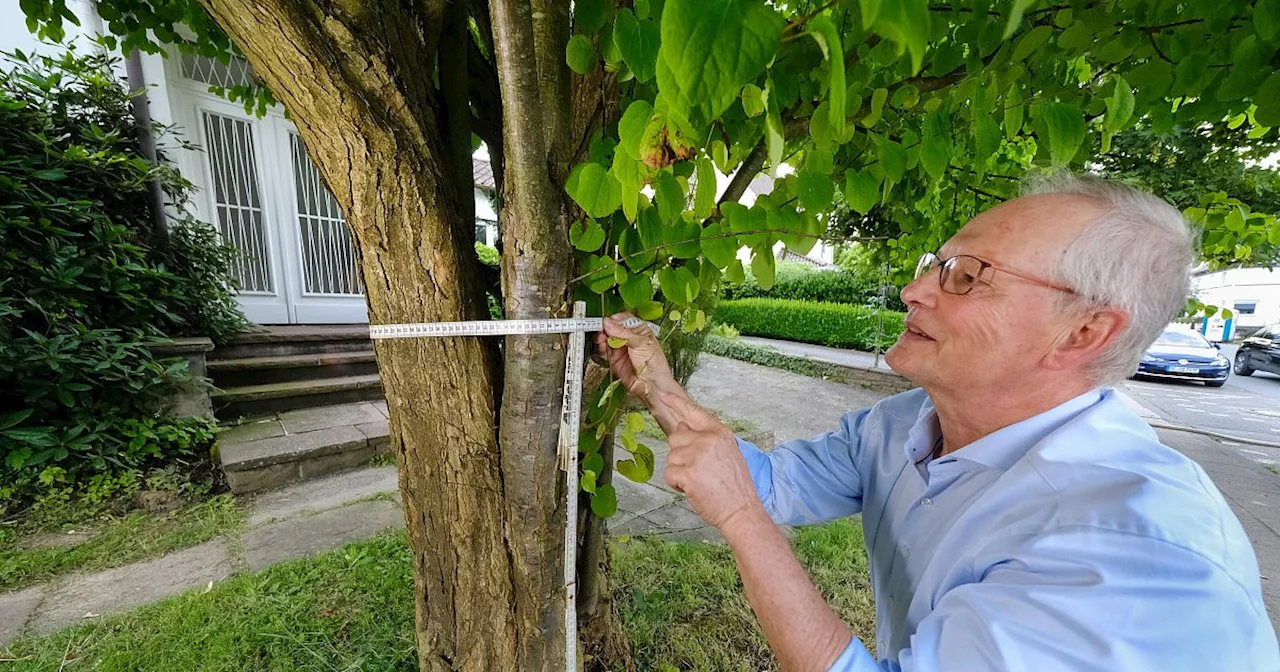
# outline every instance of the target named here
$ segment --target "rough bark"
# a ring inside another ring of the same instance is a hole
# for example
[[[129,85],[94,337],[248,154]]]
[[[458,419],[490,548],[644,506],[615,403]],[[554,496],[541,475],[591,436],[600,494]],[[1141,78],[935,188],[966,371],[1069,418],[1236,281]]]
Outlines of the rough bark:
[[[329,189],[337,199],[358,241],[372,323],[479,319],[486,314],[462,193],[449,166],[458,155],[446,136],[442,119],[455,119],[432,81],[431,55],[437,53],[448,15],[446,2],[429,3],[412,9],[397,3],[327,3],[322,6],[301,0],[205,0],[204,4],[291,113]],[[516,594],[504,526],[503,481],[494,421],[500,373],[496,344],[473,338],[384,340],[377,345],[379,366],[388,401],[416,582],[416,638],[421,670],[522,669],[517,661]]]

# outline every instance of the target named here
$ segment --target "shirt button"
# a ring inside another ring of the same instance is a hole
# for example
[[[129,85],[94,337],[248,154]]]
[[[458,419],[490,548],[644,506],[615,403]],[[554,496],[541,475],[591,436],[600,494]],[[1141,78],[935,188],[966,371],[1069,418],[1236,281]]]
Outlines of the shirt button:
[[[935,502],[930,498],[926,497],[921,500],[921,504],[926,508],[931,508]]]
[[[909,557],[911,553],[911,551],[910,547],[904,547],[904,557]]]

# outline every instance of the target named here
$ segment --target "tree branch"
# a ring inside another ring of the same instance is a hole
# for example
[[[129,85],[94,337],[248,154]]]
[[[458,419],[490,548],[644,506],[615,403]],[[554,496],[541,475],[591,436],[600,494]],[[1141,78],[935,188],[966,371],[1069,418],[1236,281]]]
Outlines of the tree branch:
[[[737,202],[745,192],[750,183],[762,169],[767,155],[766,142],[762,139],[743,161],[733,176],[718,202],[718,206],[727,202]]]

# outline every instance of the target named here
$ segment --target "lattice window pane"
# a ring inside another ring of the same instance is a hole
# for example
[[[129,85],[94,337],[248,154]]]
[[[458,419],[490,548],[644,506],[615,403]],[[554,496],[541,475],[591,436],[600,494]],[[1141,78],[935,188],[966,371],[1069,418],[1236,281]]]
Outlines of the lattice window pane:
[[[212,180],[215,216],[223,239],[241,251],[232,268],[242,291],[274,292],[265,219],[262,210],[251,125],[247,122],[206,112],[203,116]]]
[[[245,86],[253,84],[253,69],[244,59],[232,56],[227,64],[212,58],[190,54],[182,54],[181,59],[181,65],[183,77],[196,81],[219,87],[228,88],[239,85]]]
[[[349,230],[335,200],[322,183],[318,171],[307,155],[301,137],[291,133],[291,149],[297,207],[297,213],[305,293],[362,296],[363,288],[359,274],[357,253]]]

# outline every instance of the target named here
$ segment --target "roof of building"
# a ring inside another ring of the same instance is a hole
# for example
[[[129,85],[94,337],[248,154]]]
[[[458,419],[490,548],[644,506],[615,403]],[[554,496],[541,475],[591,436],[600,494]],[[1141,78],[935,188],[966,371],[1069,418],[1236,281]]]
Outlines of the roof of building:
[[[489,161],[473,157],[474,185],[483,189],[496,190],[496,183],[491,164]]]

